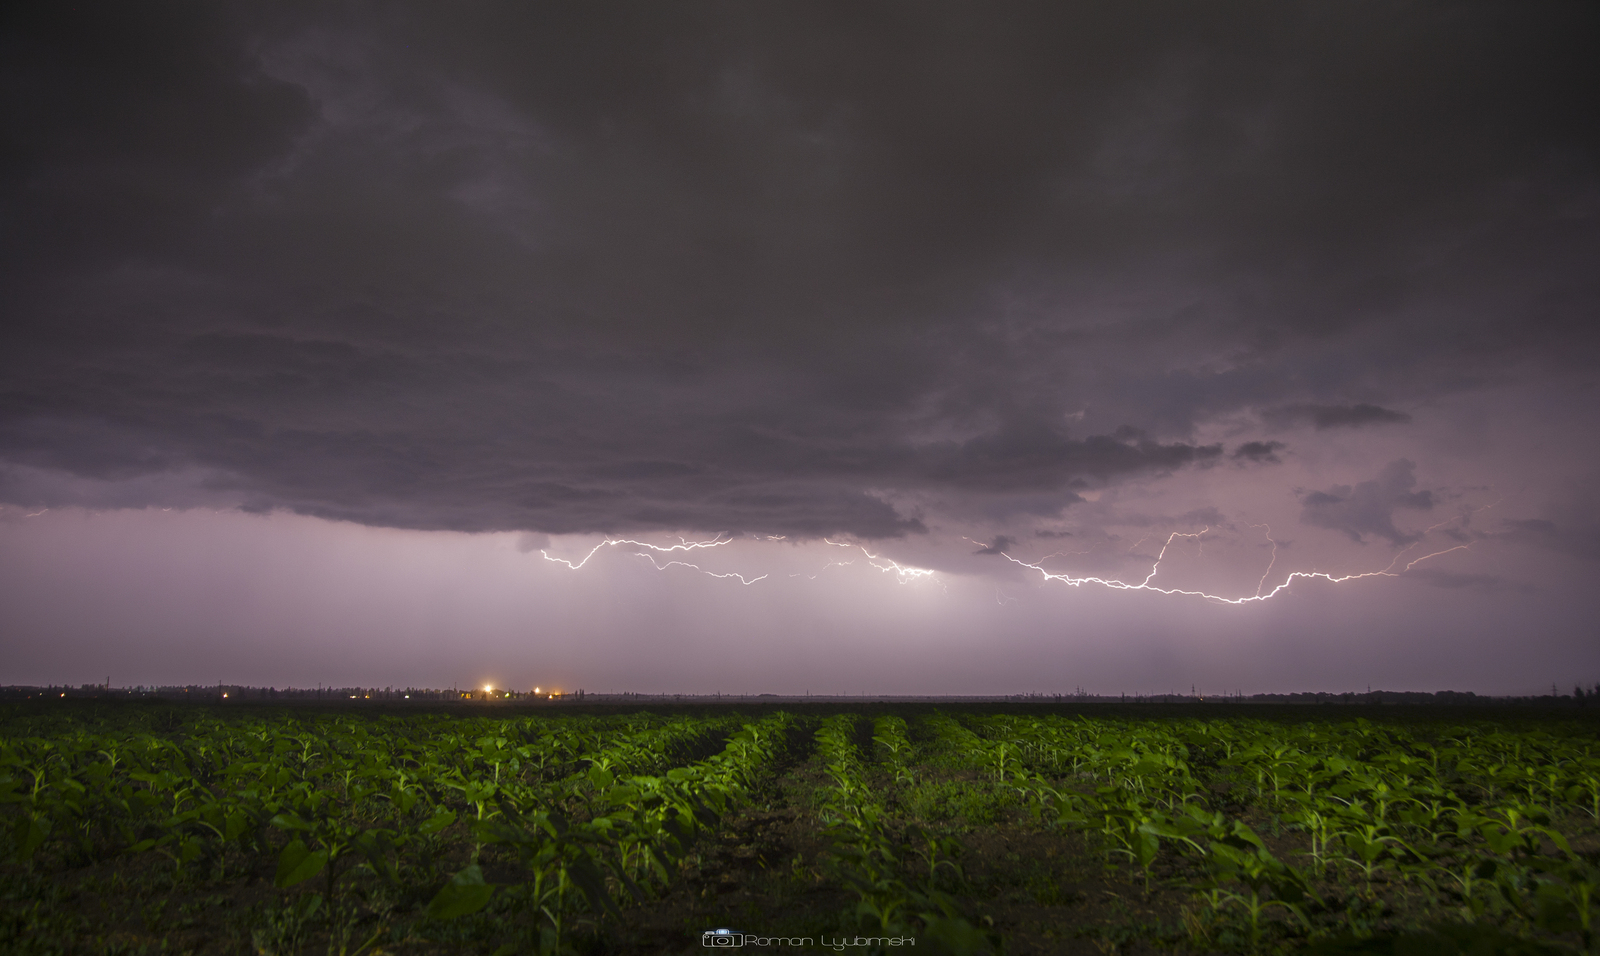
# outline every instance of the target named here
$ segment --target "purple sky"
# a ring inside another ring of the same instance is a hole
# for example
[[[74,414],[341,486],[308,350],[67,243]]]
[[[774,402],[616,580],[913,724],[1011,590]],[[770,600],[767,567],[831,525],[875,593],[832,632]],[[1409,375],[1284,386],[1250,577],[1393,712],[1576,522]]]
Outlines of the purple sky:
[[[0,683],[509,684],[675,692],[932,692],[1445,689],[1517,694],[1600,680],[1596,303],[1600,303],[1600,99],[1593,91],[1600,13],[1593,4],[1210,5],[621,4],[349,6],[49,5],[2,15],[0,38]]]

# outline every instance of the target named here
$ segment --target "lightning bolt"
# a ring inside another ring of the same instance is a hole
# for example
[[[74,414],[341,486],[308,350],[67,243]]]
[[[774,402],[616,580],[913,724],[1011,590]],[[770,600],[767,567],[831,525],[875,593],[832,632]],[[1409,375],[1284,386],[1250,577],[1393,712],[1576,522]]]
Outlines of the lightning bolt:
[[[675,566],[687,568],[714,578],[722,579],[735,578],[747,586],[767,578],[766,574],[751,578],[738,573],[720,573],[707,570],[692,562],[676,559],[660,562],[650,552],[666,554],[719,547],[732,543],[733,539],[720,534],[713,539],[701,541],[690,541],[681,537],[678,544],[664,546],[632,539],[606,538],[592,548],[582,559],[575,562],[567,559],[552,556],[542,548],[540,554],[548,561],[562,564],[575,571],[581,569],[603,548],[626,545],[647,550],[633,552],[637,556],[645,558],[660,572]],[[781,537],[768,536],[766,540],[781,540]]]
[[[830,561],[821,568],[816,574],[806,575],[802,573],[792,573],[788,577],[807,577],[808,580],[816,580],[819,574],[834,566],[845,566],[854,565],[854,560],[848,561]]]
[[[541,549],[541,555],[548,561],[563,564],[575,571],[580,569],[603,548],[621,545],[630,545],[643,548],[660,553],[666,553],[718,547],[732,543],[733,538],[725,538],[719,534],[715,539],[691,542],[680,537],[680,545],[662,546],[630,539],[605,539],[598,544],[582,559],[575,563],[566,559],[550,556],[547,551]]]
[[[1169,547],[1177,538],[1200,538],[1209,531],[1208,527],[1197,533],[1171,532],[1146,577],[1137,583],[1091,576],[1076,577],[1066,573],[1052,573],[1036,563],[1028,563],[1003,552],[1002,556],[1016,564],[1039,572],[1044,580],[1059,582],[1076,587],[1093,584],[1116,590],[1143,590],[1163,594],[1197,597],[1220,604],[1243,605],[1267,600],[1290,587],[1296,579],[1323,579],[1334,584],[1371,577],[1396,577],[1420,563],[1455,551],[1468,550],[1471,545],[1461,544],[1412,559],[1396,572],[1395,567],[1432,531],[1456,521],[1463,521],[1476,511],[1469,511],[1463,515],[1439,523],[1427,529],[1417,542],[1398,552],[1388,566],[1378,570],[1339,575],[1318,571],[1291,571],[1282,583],[1263,594],[1264,583],[1276,560],[1277,544],[1270,536],[1270,527],[1255,524],[1250,527],[1266,527],[1268,538],[1273,544],[1272,559],[1259,582],[1256,594],[1240,597],[1227,597],[1198,590],[1160,587],[1152,584]]]
[[[1044,561],[1051,557],[1073,555],[1083,555],[1092,554],[1093,552],[1088,550],[1074,551],[1059,550],[1038,560]]]
[[[1267,539],[1272,545],[1271,559],[1267,568],[1261,577],[1256,594],[1259,596],[1266,580],[1272,569],[1275,564],[1277,552],[1277,542],[1272,538],[1271,533],[1270,525],[1264,523],[1260,525],[1249,525],[1250,528],[1259,527],[1264,528]]]
[[[720,579],[735,578],[747,586],[767,578],[770,575],[764,574],[750,579],[738,573],[719,573],[706,570],[694,564],[679,560],[668,561],[663,564],[657,562],[654,556],[643,552],[635,552],[636,556],[642,557],[650,561],[657,570],[663,571],[672,566],[679,566],[689,568],[711,577]]]
[[[603,549],[625,545],[640,549],[633,552],[636,556],[646,558],[657,570],[664,571],[675,566],[689,569],[714,578],[735,579],[747,586],[768,578],[769,573],[753,577],[735,572],[724,573],[711,571],[692,562],[678,558],[662,561],[655,556],[721,547],[732,543],[736,539],[719,534],[714,539],[695,541],[679,538],[679,543],[672,545],[659,545],[634,539],[607,538],[598,543],[580,559],[576,561],[551,555],[542,548],[539,553],[545,560],[561,564],[574,571],[580,570]],[[935,577],[936,571],[902,564],[870,552],[863,546],[824,539],[825,543],[838,547],[859,549],[874,568],[886,573],[894,573],[901,584],[915,580]],[[787,540],[786,536],[752,536],[753,540],[770,542]],[[834,566],[854,565],[854,560],[828,562],[818,573]],[[792,574],[788,577],[806,576],[815,581],[816,575]]]
[[[1097,585],[1114,590],[1135,590],[1199,598],[1221,604],[1242,605],[1269,600],[1300,579],[1320,579],[1336,584],[1373,577],[1397,577],[1421,563],[1457,551],[1470,550],[1471,544],[1461,544],[1412,558],[1407,557],[1433,532],[1452,523],[1466,523],[1476,512],[1493,507],[1496,503],[1470,510],[1425,529],[1414,543],[1397,552],[1389,564],[1381,569],[1341,574],[1313,570],[1289,572],[1281,582],[1269,590],[1265,586],[1277,564],[1278,545],[1268,524],[1252,524],[1247,527],[1262,529],[1272,551],[1254,594],[1232,597],[1195,589],[1161,586],[1155,583],[1169,550],[1179,538],[1195,539],[1201,556],[1209,525],[1198,532],[1170,532],[1143,580],[1134,581],[1052,572],[1042,566],[1049,558],[1091,551],[1058,551],[1029,562],[999,551],[1006,560],[1040,574],[1042,580],[1074,586]],[[735,579],[747,587],[768,578],[769,574],[750,576],[736,572],[715,572],[677,556],[662,561],[656,557],[716,548],[735,542],[733,537],[721,534],[709,540],[690,540],[680,537],[677,544],[663,545],[632,539],[606,537],[577,560],[556,557],[541,549],[541,557],[575,571],[582,569],[604,548],[623,546],[635,547],[634,555],[647,559],[658,572],[679,566],[717,579]],[[903,564],[867,549],[863,544],[821,539],[828,546],[861,551],[870,567],[892,575],[902,584],[929,578],[943,585],[934,570]],[[829,567],[855,564],[855,560],[828,561],[816,574],[795,573],[787,576],[814,579]],[[786,540],[786,536],[750,536],[753,540],[771,542]],[[997,590],[997,604],[1016,600]],[[1152,536],[1145,535],[1128,550],[1135,551]]]
[[[870,565],[886,573],[894,573],[902,584],[923,578],[931,578],[937,573],[932,570],[902,565],[888,558],[872,554],[864,546],[838,542],[823,537],[825,544],[845,548],[858,548],[867,558]],[[879,560],[887,563],[880,564]]]

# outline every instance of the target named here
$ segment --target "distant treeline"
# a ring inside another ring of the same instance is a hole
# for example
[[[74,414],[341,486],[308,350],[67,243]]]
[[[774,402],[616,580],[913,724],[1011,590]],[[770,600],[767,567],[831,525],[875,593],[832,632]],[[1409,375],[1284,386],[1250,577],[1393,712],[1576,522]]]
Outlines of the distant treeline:
[[[296,688],[258,687],[242,685],[142,685],[131,687],[112,687],[105,684],[83,684],[79,685],[0,686],[0,699],[55,698],[110,698],[125,699],[148,698],[173,700],[261,702],[265,701],[300,702],[367,700],[389,702],[419,701],[430,702],[473,700],[555,701],[584,699],[583,691],[567,695],[496,689],[336,687]]]
[[[1483,706],[1487,705],[1600,706],[1600,682],[1589,688],[1575,687],[1572,693],[1516,696],[1490,696],[1468,691],[1417,692],[1413,691],[1324,692],[1279,694],[1224,694],[1099,695],[1084,692],[1001,695],[789,695],[671,694],[624,692],[589,694],[582,690],[567,694],[536,693],[502,689],[326,687],[306,688],[257,687],[241,685],[179,685],[116,687],[100,684],[28,686],[0,686],[0,699],[80,698],[151,699],[252,703],[368,701],[392,703],[478,701],[482,702],[559,703],[746,701],[766,703],[797,702],[993,702],[1119,704],[1185,704],[1418,705]]]

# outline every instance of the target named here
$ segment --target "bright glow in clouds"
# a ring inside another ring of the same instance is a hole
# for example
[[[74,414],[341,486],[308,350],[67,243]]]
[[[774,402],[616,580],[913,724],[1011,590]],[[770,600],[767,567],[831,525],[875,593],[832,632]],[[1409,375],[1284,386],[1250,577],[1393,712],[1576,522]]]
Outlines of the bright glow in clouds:
[[[736,572],[720,573],[706,570],[698,565],[680,560],[658,561],[650,552],[667,553],[717,547],[729,544],[732,539],[719,536],[711,540],[691,542],[681,538],[676,545],[661,546],[639,540],[606,538],[596,545],[581,559],[575,562],[550,555],[547,551],[541,550],[541,555],[548,561],[563,564],[575,571],[580,569],[603,548],[622,546],[629,546],[646,550],[632,552],[637,556],[646,558],[659,570],[665,570],[671,567],[681,567],[697,571],[713,578],[739,580],[741,584],[749,585],[766,578],[765,574],[749,578]]]
[[[680,567],[696,571],[713,578],[734,579],[747,586],[769,578],[767,573],[751,576],[736,572],[717,572],[708,570],[699,565],[680,560],[658,561],[652,552],[664,554],[721,547],[733,543],[733,538],[720,535],[712,539],[692,542],[680,537],[678,544],[662,545],[631,539],[605,538],[577,561],[551,556],[547,550],[541,549],[541,555],[548,561],[562,564],[575,571],[583,568],[601,549],[624,546],[642,549],[631,553],[647,559],[660,572],[672,567]],[[863,546],[837,542],[824,538],[824,544],[838,547],[859,549],[867,558],[869,564],[881,571],[893,573],[901,583],[933,577],[934,570],[906,566],[872,553]],[[787,536],[752,536],[752,541],[785,541]],[[824,568],[847,565],[852,562],[830,561]],[[802,576],[795,572],[791,577]]]
[[[1459,516],[1433,525],[1417,536],[1417,541],[1397,552],[1387,565],[1377,570],[1337,573],[1312,570],[1289,571],[1278,585],[1263,593],[1265,585],[1277,561],[1278,542],[1271,536],[1270,525],[1250,525],[1264,529],[1273,552],[1253,594],[1231,597],[1183,587],[1164,587],[1153,583],[1169,550],[1176,539],[1191,539],[1202,546],[1210,527],[1191,533],[1173,531],[1167,536],[1147,575],[1136,583],[1115,578],[1052,572],[1037,563],[1025,562],[1004,551],[995,552],[1012,563],[1039,573],[1044,581],[1063,583],[1072,586],[1097,585],[1116,590],[1130,590],[1194,597],[1223,604],[1244,604],[1268,600],[1289,588],[1297,580],[1322,580],[1335,584],[1375,577],[1396,577],[1429,560],[1472,547],[1466,543],[1441,548],[1415,557],[1410,556],[1439,530],[1452,525],[1466,525],[1471,515],[1488,507],[1468,510]],[[735,539],[720,535],[709,540],[691,541],[680,537],[677,544],[661,545],[633,539],[605,538],[577,561],[553,556],[543,548],[540,552],[545,559],[575,571],[580,570],[604,548],[624,547],[641,549],[630,553],[646,558],[660,572],[677,566],[719,579],[734,579],[747,586],[769,578],[769,573],[716,572],[682,560],[659,561],[649,552],[668,553],[725,547]],[[824,545],[861,550],[871,567],[893,574],[901,584],[935,577],[935,570],[904,565],[869,551],[865,546],[822,539]],[[853,563],[846,561],[830,561],[821,570]],[[753,536],[751,540],[775,541],[782,538]]]
[[[1159,575],[1094,575],[1125,586],[1055,588],[1068,575],[973,550],[961,537],[928,536],[870,545],[739,538],[645,540],[555,538],[541,554],[519,546],[520,535],[402,532],[281,514],[54,509],[30,518],[0,513],[0,629],[6,643],[3,683],[214,683],[471,687],[493,674],[492,686],[679,693],[888,694],[1057,692],[1158,693],[1195,685],[1211,691],[1362,690],[1366,685],[1524,694],[1600,668],[1584,604],[1549,599],[1590,593],[1582,568],[1494,537],[1480,537],[1466,550],[1419,545],[1382,568],[1336,573],[1310,570],[1311,553],[1300,539],[1272,555],[1261,528],[1240,535],[1167,533],[1151,541]],[[1219,595],[1241,581],[1248,597],[1269,561],[1296,586],[1261,589],[1272,601],[1229,602],[1183,597],[1190,590]],[[636,554],[694,553],[698,569],[638,561]],[[1088,548],[1075,561],[1138,560],[1141,541],[1119,555]],[[1347,544],[1345,560],[1371,559],[1374,549]]]
[[[901,584],[931,577],[935,574],[933,570],[902,565],[892,560],[873,554],[863,546],[837,542],[824,538],[824,543],[832,546],[848,548],[853,547],[859,548],[866,556],[870,565],[880,571],[893,573]],[[841,562],[829,562],[832,564]]]

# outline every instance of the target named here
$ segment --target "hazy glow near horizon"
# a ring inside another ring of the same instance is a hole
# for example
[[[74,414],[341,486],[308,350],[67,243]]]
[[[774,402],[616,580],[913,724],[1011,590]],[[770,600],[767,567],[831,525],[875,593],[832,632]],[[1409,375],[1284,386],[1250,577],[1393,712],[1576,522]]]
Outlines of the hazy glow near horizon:
[[[1138,591],[1048,587],[1002,557],[933,548],[926,540],[879,546],[840,561],[838,543],[735,540],[715,549],[723,560],[769,576],[758,589],[683,568],[659,570],[614,547],[575,575],[519,545],[519,536],[384,530],[285,515],[162,511],[62,512],[7,524],[0,535],[0,594],[9,633],[23,636],[0,681],[77,683],[112,671],[120,684],[184,682],[274,685],[450,686],[472,671],[494,670],[513,687],[538,673],[563,675],[562,686],[664,693],[964,693],[1063,692],[1079,686],[1103,693],[1161,693],[1195,684],[1214,690],[1353,690],[1367,686],[1530,693],[1595,660],[1583,622],[1571,620],[1524,637],[1517,661],[1501,660],[1499,642],[1542,603],[1541,594],[1434,587],[1402,575],[1338,585],[1310,580],[1250,608]],[[1237,540],[1220,536],[1164,558],[1161,574],[1214,586],[1232,580],[1254,586],[1262,567],[1224,567],[1242,557],[1265,559]],[[1401,645],[1387,639],[1397,617],[1427,621],[1428,631]],[[945,570],[904,580],[892,568],[924,566],[942,553]],[[1552,586],[1580,586],[1556,567],[1546,577]],[[587,552],[578,537],[548,546]],[[897,546],[907,552],[903,564],[883,555]]]

